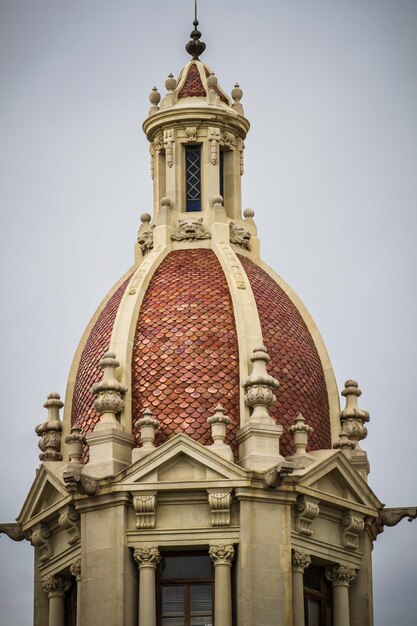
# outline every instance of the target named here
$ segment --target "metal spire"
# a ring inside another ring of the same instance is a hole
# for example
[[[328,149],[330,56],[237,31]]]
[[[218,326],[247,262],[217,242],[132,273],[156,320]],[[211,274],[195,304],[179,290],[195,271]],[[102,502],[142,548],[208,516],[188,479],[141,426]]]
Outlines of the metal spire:
[[[199,23],[197,17],[197,0],[195,0],[195,17],[193,22],[194,28],[190,35],[191,39],[186,45],[187,52],[191,55],[193,60],[198,60],[200,55],[205,51],[206,45],[203,41],[200,41],[202,34],[197,28]]]

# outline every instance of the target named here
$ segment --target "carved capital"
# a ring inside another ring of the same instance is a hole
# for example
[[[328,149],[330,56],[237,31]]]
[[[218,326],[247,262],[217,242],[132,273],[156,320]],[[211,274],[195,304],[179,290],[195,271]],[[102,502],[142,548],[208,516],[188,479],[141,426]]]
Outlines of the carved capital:
[[[360,533],[364,530],[365,524],[363,518],[356,516],[350,511],[346,511],[342,518],[342,545],[347,548],[353,550],[357,550],[358,546],[358,538]]]
[[[292,555],[292,567],[293,571],[304,573],[305,569],[310,566],[311,562],[311,558],[308,554],[293,550]]]
[[[76,578],[76,579],[78,583],[81,577],[81,558],[78,558],[70,564],[70,572],[72,576]]]
[[[313,534],[312,524],[314,520],[319,514],[319,506],[318,501],[303,495],[299,495],[297,499],[296,508],[296,516],[295,527],[297,532],[308,537],[312,536]]]
[[[133,506],[136,517],[136,528],[141,529],[149,529],[155,527],[156,509],[156,491],[151,493],[133,495]]]
[[[70,589],[71,585],[70,580],[66,577],[61,575],[53,575],[46,578],[42,581],[42,586],[44,591],[48,593],[49,597],[54,596],[64,596],[66,592]]]
[[[212,526],[216,527],[221,526],[229,526],[230,524],[231,491],[227,491],[221,492],[208,490],[208,500],[212,516],[211,521]]]
[[[46,525],[42,524],[32,532],[31,539],[31,544],[39,549],[39,560],[42,564],[53,556],[53,552],[52,545],[50,540],[51,532]]]
[[[343,565],[335,565],[326,569],[326,578],[331,582],[333,586],[349,586],[354,579],[356,575],[356,570]]]
[[[150,568],[156,568],[160,562],[161,559],[159,551],[157,547],[146,547],[142,548],[134,548],[134,559],[138,565],[139,569]]]
[[[73,506],[69,505],[62,511],[60,515],[58,520],[60,527],[66,531],[68,535],[68,544],[72,545],[76,543],[80,540],[79,519],[79,514]]]
[[[233,545],[226,545],[220,544],[218,545],[213,545],[209,547],[209,555],[214,565],[214,566],[221,565],[226,565],[231,566],[234,558],[235,552]]]

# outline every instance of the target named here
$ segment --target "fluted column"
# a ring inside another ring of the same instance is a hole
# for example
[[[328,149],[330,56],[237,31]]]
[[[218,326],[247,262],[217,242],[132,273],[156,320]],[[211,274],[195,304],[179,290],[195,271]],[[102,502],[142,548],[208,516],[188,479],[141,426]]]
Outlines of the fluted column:
[[[212,545],[209,549],[209,554],[215,567],[215,598],[214,623],[223,626],[232,626],[232,607],[231,584],[231,567],[235,552],[233,545]]]
[[[343,565],[335,565],[328,569],[326,573],[327,579],[332,583],[333,591],[333,626],[350,626],[349,603],[349,588],[350,582],[356,577],[356,571],[352,568],[347,567]]]
[[[42,583],[43,589],[48,593],[49,603],[49,613],[48,626],[65,626],[65,595],[70,587],[70,582],[66,577],[58,575],[53,575],[45,579]]]
[[[304,601],[304,588],[303,579],[304,571],[311,563],[311,557],[304,553],[297,551],[293,551],[292,556],[292,591],[293,613],[293,626],[305,626]]]
[[[160,561],[160,554],[157,547],[145,547],[134,549],[134,557],[139,569],[139,626],[156,626],[156,600],[155,577],[155,571]]]

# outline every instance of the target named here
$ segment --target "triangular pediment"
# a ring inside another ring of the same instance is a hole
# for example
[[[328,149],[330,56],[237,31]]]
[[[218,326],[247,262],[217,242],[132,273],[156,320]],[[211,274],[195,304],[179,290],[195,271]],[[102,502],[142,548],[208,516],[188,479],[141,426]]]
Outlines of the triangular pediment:
[[[246,471],[185,435],[179,434],[137,462],[124,472],[121,482],[135,486],[139,483],[162,483],[167,484],[173,483],[191,484],[224,481],[247,481]]]
[[[24,524],[31,520],[42,519],[47,515],[63,505],[63,501],[69,498],[69,495],[61,481],[52,471],[42,464],[36,475],[18,518],[19,523]]]
[[[361,509],[365,512],[365,508],[370,512],[377,511],[383,506],[369,486],[361,477],[341,452],[335,452],[325,459],[309,467],[297,481],[299,487],[322,501],[326,501],[340,506]]]

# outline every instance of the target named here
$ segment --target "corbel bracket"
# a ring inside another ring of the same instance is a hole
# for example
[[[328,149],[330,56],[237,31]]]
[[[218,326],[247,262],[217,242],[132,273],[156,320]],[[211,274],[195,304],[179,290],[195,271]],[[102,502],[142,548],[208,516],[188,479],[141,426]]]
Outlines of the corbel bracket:
[[[133,493],[133,506],[136,517],[136,528],[141,529],[151,529],[155,527],[156,517],[156,510],[157,492],[136,493]]]
[[[31,535],[31,542],[34,546],[39,548],[39,561],[43,563],[48,560],[53,556],[53,552],[52,545],[50,540],[51,532],[47,526],[43,524],[39,524],[41,525],[33,531]]]
[[[297,532],[308,537],[312,536],[313,534],[312,524],[314,520],[319,514],[319,501],[313,498],[308,497],[304,495],[300,495],[297,497],[296,508],[296,514],[295,527]]]
[[[84,495],[91,496],[96,495],[99,490],[99,488],[97,480],[93,478],[72,470],[63,473],[63,478],[66,485],[67,491],[70,493],[78,493]]]
[[[357,550],[359,545],[358,542],[358,538],[360,534],[364,529],[365,525],[363,518],[354,515],[352,511],[346,511],[342,518],[342,545],[346,548],[353,550]]]
[[[76,543],[80,540],[79,517],[79,514],[73,506],[69,505],[62,511],[59,517],[59,526],[67,532],[68,536],[68,544],[72,545]]]
[[[267,488],[275,488],[281,485],[284,481],[285,477],[293,472],[294,467],[293,463],[287,461],[283,461],[276,466],[269,469],[265,472],[263,477],[264,483]]]
[[[208,500],[212,516],[211,523],[213,527],[226,526],[230,526],[230,511],[232,495],[231,490],[220,491],[215,489],[208,489]]]

